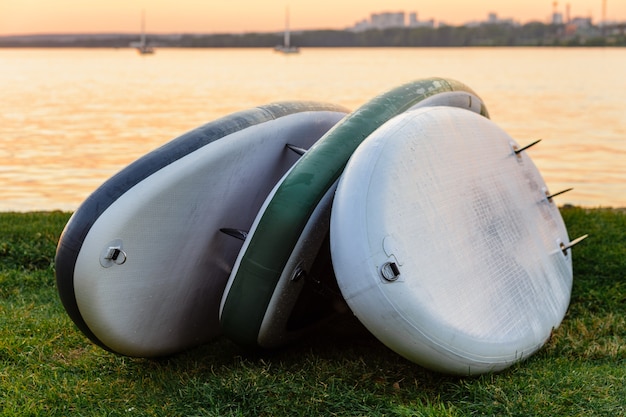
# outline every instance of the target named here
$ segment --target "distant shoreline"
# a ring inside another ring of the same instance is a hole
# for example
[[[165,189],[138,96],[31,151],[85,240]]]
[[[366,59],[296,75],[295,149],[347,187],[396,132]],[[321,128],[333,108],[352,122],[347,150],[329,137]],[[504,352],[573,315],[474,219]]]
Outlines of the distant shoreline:
[[[535,47],[565,46],[584,47],[626,46],[626,23],[607,27],[590,26],[584,27],[574,27],[533,22],[520,26],[505,24],[484,24],[470,27],[466,26],[454,26],[406,28],[373,29],[359,32],[348,30],[325,30],[295,31],[291,33],[291,44],[301,47],[448,47],[501,46],[512,47],[516,46]],[[270,48],[283,43],[283,32],[269,33],[217,34],[147,34],[148,43],[157,48]],[[128,48],[139,39],[138,34],[118,33],[106,34],[51,34],[0,36],[0,48],[48,47],[59,48]]]

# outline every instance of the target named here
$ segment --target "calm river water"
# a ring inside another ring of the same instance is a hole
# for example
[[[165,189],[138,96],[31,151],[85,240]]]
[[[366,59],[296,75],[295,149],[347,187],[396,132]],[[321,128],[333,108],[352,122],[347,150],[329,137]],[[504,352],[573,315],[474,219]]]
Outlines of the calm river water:
[[[285,56],[263,49],[159,49],[154,56],[138,56],[132,49],[0,49],[0,211],[73,210],[105,180],[140,156],[187,131],[229,113],[275,101],[288,100],[312,100],[338,103],[353,110],[378,94],[407,81],[433,76],[450,77],[466,83],[486,101],[492,119],[522,145],[541,137],[543,141],[528,152],[541,171],[551,191],[574,187],[571,192],[557,198],[557,204],[626,207],[626,49],[530,48],[436,48],[368,49],[303,49],[299,55]]]

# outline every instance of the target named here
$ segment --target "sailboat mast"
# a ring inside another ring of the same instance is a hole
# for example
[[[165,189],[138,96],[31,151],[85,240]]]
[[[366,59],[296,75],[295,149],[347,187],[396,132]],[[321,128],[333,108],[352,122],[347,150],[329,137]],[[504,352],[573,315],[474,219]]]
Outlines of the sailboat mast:
[[[286,11],[285,25],[284,40],[284,46],[289,49],[290,44],[290,40],[289,21],[289,9],[287,6]]]
[[[145,10],[142,10],[141,27],[141,33],[140,42],[142,46],[145,45]]]

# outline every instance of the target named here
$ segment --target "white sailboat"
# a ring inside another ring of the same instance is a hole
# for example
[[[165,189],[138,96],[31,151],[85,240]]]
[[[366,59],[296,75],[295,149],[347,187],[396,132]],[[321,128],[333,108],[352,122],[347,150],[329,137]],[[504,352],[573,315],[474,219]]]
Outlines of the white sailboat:
[[[139,54],[143,55],[148,54],[152,54],[155,52],[153,47],[149,45],[146,41],[145,26],[145,11],[142,11],[141,28],[140,42],[133,42],[130,46],[135,48]]]
[[[284,36],[283,45],[279,45],[275,46],[274,50],[281,53],[290,54],[299,53],[299,48],[296,46],[291,46],[290,41],[289,17],[289,7],[286,10],[286,18]]]

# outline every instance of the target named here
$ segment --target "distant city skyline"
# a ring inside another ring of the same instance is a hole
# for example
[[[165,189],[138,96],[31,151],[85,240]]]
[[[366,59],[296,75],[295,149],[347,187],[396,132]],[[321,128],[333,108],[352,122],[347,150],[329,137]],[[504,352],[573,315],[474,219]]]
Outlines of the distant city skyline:
[[[550,22],[554,11],[564,16],[590,18],[596,25],[601,21],[604,11],[608,21],[626,22],[626,0],[572,0],[568,1],[532,0],[514,4],[493,0],[475,0],[470,3],[463,0],[440,0],[436,2],[418,2],[414,0],[361,0],[357,2],[339,2],[327,0],[310,1],[306,0],[234,0],[216,3],[197,0],[156,0],[139,2],[124,0],[0,0],[0,35],[40,34],[47,33],[120,33],[139,32],[141,10],[146,10],[146,31],[153,33],[228,33],[281,31],[285,26],[285,9],[290,9],[290,26],[292,30],[343,29],[351,28],[360,21],[371,18],[372,13],[396,12],[415,13],[417,22],[458,25],[479,21],[487,21],[491,14],[502,20],[509,19],[523,24],[532,21]]]
[[[363,19],[347,29],[357,32],[373,29],[383,29],[403,27],[409,28],[426,27],[433,28],[437,26],[444,26],[448,24],[444,21],[437,22],[435,19],[421,20],[417,12],[395,11],[397,12],[390,12],[372,13],[369,18]],[[551,16],[547,19],[547,23],[558,24],[567,24],[572,23],[577,26],[589,26],[594,23],[592,16],[584,16],[572,15],[568,4],[564,13],[554,5]],[[520,25],[523,23],[513,18],[503,18],[495,12],[490,12],[483,19],[465,22],[463,26],[474,26],[487,23],[490,24],[505,24]],[[602,19],[599,23],[603,23],[611,24],[611,21]]]

